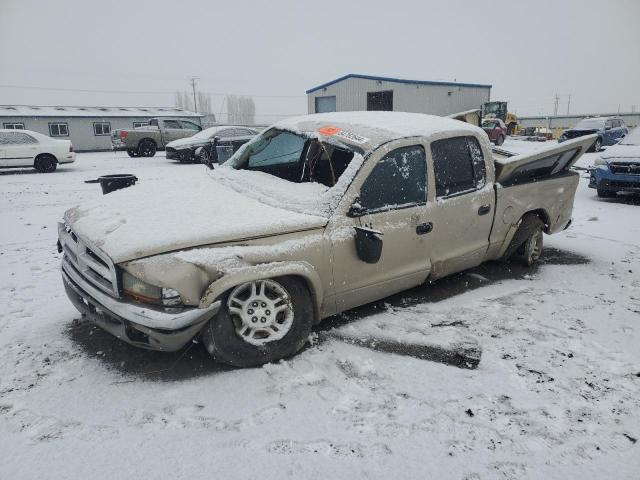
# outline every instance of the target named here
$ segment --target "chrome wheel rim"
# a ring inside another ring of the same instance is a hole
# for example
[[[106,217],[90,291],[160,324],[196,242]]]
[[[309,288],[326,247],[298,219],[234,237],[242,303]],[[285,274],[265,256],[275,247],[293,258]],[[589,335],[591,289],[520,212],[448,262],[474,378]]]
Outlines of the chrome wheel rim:
[[[233,290],[229,296],[227,303],[228,310],[234,324],[236,333],[243,341],[255,346],[260,346],[283,339],[290,330],[294,319],[293,305],[287,291],[278,283],[272,280],[259,280],[240,285]]]

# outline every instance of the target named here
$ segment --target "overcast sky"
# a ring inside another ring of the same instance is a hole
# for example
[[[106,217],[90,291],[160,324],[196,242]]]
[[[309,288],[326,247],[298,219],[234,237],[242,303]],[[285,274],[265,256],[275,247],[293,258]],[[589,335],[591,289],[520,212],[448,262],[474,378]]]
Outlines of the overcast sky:
[[[180,1],[0,0],[0,104],[50,104],[112,106],[172,106],[176,89],[188,89],[190,76],[199,76],[199,89],[211,93],[215,112],[223,109],[224,93],[256,95],[257,121],[267,123],[277,118],[273,115],[306,113],[305,90],[351,72],[411,79],[471,82],[493,84],[492,98],[509,100],[511,110],[520,115],[553,113],[554,94],[560,94],[559,113],[566,113],[569,93],[572,113],[640,110],[640,0],[537,1],[532,2],[483,0],[303,1],[299,0],[241,1]]]

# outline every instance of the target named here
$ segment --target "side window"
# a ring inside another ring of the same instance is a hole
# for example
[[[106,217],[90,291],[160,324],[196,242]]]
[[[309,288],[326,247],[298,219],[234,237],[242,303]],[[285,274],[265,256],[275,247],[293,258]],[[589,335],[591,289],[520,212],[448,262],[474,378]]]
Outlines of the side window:
[[[196,131],[200,131],[202,128],[198,125],[192,122],[186,121],[180,121],[180,123],[184,129],[188,129]]]
[[[176,120],[164,120],[164,128],[169,129],[181,129],[180,123]]]
[[[485,163],[479,143],[475,137],[456,137],[452,138],[434,141],[431,145],[431,151],[433,160],[436,189],[436,197],[444,197],[482,188],[486,182],[486,170]]]
[[[610,120],[606,121],[605,125],[605,129],[613,128],[612,127],[612,122],[613,121]]]
[[[378,162],[365,181],[360,191],[360,203],[366,211],[378,211],[426,203],[426,158],[424,149],[420,146],[411,146],[397,149],[389,153]]]
[[[159,127],[159,123],[157,119],[153,119],[149,121],[149,126],[152,126]],[[134,125],[135,127],[135,124]]]
[[[35,138],[25,133],[21,132],[12,132],[7,134],[10,136],[10,144],[18,145],[29,144],[34,144],[38,143]]]
[[[19,130],[17,129],[25,130],[24,123],[4,123],[3,126],[4,129],[12,129]]]
[[[135,122],[134,120],[133,124],[133,128],[144,127],[144,126],[148,126],[151,124],[148,122]],[[157,121],[153,121],[153,125],[157,126]]]
[[[257,133],[255,131],[248,129],[237,129],[236,131],[238,136],[249,136],[254,135]]]

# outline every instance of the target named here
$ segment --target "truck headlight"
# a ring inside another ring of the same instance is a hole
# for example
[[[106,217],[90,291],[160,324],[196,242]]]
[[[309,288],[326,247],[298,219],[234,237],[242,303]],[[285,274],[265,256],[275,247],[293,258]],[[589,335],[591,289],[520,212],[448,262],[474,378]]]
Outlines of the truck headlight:
[[[597,166],[608,165],[608,164],[605,160],[600,157],[597,157],[594,162],[594,165]]]
[[[180,295],[177,291],[173,289],[155,286],[147,283],[123,270],[122,281],[124,294],[140,302],[147,303],[169,307],[181,307],[182,303]]]

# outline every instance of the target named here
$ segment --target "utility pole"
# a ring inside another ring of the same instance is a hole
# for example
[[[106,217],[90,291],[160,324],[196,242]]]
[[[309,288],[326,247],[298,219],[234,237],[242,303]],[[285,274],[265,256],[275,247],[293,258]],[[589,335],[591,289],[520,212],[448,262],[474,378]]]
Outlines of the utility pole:
[[[560,98],[558,94],[556,93],[554,96],[554,116],[557,116],[558,104]]]
[[[196,82],[198,79],[198,77],[191,77],[191,84],[193,93],[194,109],[195,113],[199,112],[198,111],[197,107],[196,94]]]
[[[570,111],[571,97],[573,96],[570,94],[568,94],[567,112],[567,115],[569,115]]]

